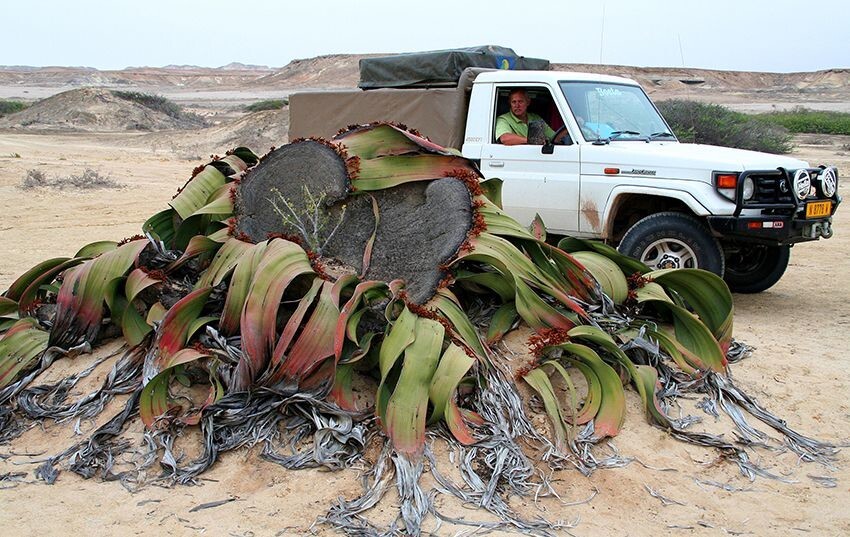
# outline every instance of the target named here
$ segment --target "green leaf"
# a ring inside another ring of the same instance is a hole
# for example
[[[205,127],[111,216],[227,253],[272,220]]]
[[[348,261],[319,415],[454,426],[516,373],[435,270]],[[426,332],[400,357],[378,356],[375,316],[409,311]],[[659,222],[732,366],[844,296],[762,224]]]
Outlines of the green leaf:
[[[382,190],[410,182],[437,179],[449,176],[457,170],[463,170],[472,173],[476,173],[469,160],[462,157],[427,154],[418,154],[414,155],[388,156],[360,161],[358,174],[352,185],[357,191],[367,191]]]
[[[474,364],[476,360],[467,355],[463,349],[454,344],[450,344],[442,356],[430,384],[429,395],[433,408],[428,424],[444,419],[453,435],[461,443],[467,445],[474,443],[475,439],[464,420],[456,402],[458,386],[463,378]]]
[[[150,217],[142,226],[143,232],[150,235],[155,239],[163,242],[166,248],[171,248],[176,230],[178,217],[173,209],[166,209]]]
[[[96,241],[98,242],[93,242],[82,247],[74,256],[74,258],[91,258],[96,257],[101,254],[115,249],[118,247],[118,243],[114,241]]]
[[[648,266],[637,260],[621,253],[614,248],[600,241],[589,240],[572,237],[566,237],[558,242],[558,247],[568,253],[574,253],[580,251],[592,251],[603,255],[615,262],[626,275],[630,275],[636,273],[645,274],[651,270]]]
[[[417,318],[415,322],[414,340],[404,351],[404,359],[399,377],[391,396],[387,402],[385,428],[388,435],[397,451],[410,455],[420,455],[424,447],[426,417],[431,381],[438,365],[443,340],[444,328],[439,322],[423,318]]]
[[[488,345],[492,345],[500,341],[513,327],[518,317],[518,313],[514,302],[507,302],[497,309],[490,321],[488,328],[487,339],[486,341]]]
[[[16,301],[20,300],[21,296],[32,283],[46,273],[70,260],[72,258],[64,257],[50,259],[42,262],[33,267],[15,280],[4,294],[6,298]]]
[[[704,270],[694,269],[668,269],[652,271],[645,275],[665,288],[674,292],[683,299],[688,307],[693,310],[712,332],[725,353],[728,349],[732,339],[734,308],[732,295],[723,279],[713,273]]]
[[[225,176],[213,166],[207,165],[204,169],[188,182],[181,192],[171,201],[170,205],[183,220],[187,219],[196,211],[207,204],[213,194],[225,184],[226,180]]]
[[[478,357],[483,358],[487,356],[486,352],[482,344],[477,331],[465,313],[461,308],[458,299],[452,292],[444,288],[438,290],[432,299],[428,302],[428,306],[432,306],[436,309],[451,323],[453,330],[460,338]]]
[[[29,370],[39,357],[48,348],[48,333],[40,329],[36,320],[31,318],[24,318],[14,323],[0,338],[0,390],[16,380],[21,373]]]

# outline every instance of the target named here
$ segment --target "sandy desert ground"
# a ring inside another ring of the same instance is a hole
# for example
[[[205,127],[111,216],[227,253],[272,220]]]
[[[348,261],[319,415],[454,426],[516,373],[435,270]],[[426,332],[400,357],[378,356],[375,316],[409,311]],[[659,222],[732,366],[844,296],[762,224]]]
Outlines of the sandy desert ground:
[[[563,503],[579,502],[598,492],[590,502],[568,507],[552,497],[538,503],[517,497],[514,503],[524,514],[579,522],[569,533],[580,536],[737,535],[849,535],[850,527],[850,450],[841,451],[833,468],[800,463],[791,455],[754,451],[761,463],[794,482],[786,483],[761,478],[749,483],[732,465],[716,461],[714,452],[678,442],[644,422],[636,394],[630,392],[625,430],[613,442],[622,455],[636,459],[625,468],[599,471],[587,478],[574,471],[560,471],[553,477]],[[11,535],[220,535],[244,536],[333,534],[327,527],[312,524],[338,496],[353,498],[359,490],[358,469],[332,473],[315,470],[295,472],[261,461],[253,450],[227,453],[197,486],[146,487],[132,494],[117,483],[86,480],[66,471],[52,487],[32,477],[38,461],[75,442],[72,424],[47,424],[0,448],[0,473],[28,472],[21,482],[0,481],[0,533]],[[143,219],[162,209],[202,159],[173,147],[195,147],[192,133],[162,134],[174,143],[148,144],[136,134],[31,134],[3,132],[0,137],[0,287],[4,290],[19,274],[45,258],[72,254],[82,245],[99,239],[118,239],[138,233]],[[759,295],[735,295],[735,337],[757,348],[751,357],[730,368],[739,385],[801,432],[836,444],[850,441],[850,366],[847,355],[850,344],[850,284],[850,207],[841,207],[836,216],[834,238],[795,246],[787,275],[775,287]],[[18,187],[29,169],[38,169],[56,177],[79,173],[89,167],[123,184],[123,188],[90,191],[24,190]],[[850,171],[849,138],[809,136],[797,138],[794,155],[816,164],[831,163]],[[477,518],[485,515],[438,496],[437,505],[449,515]],[[424,529],[436,535],[470,534],[469,528],[436,525],[433,517]],[[373,515],[383,521],[394,514],[393,498],[389,495]],[[93,356],[80,356],[75,364],[58,364],[56,375],[93,362]],[[666,505],[648,492],[650,488],[677,503]],[[200,504],[232,499],[214,508],[192,510]],[[839,190],[846,200],[850,193],[850,183],[844,180]],[[208,153],[223,153],[226,147],[208,147]],[[90,431],[95,424],[82,424],[83,431]]]

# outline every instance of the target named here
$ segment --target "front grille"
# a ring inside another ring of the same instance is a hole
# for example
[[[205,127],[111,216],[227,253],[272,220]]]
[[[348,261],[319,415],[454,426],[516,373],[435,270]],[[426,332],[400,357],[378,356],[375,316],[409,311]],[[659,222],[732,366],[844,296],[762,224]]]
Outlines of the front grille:
[[[768,175],[751,175],[750,177],[754,180],[755,186],[755,190],[753,198],[744,204],[795,204],[793,195],[783,174],[770,174]],[[781,188],[784,183],[785,191]]]

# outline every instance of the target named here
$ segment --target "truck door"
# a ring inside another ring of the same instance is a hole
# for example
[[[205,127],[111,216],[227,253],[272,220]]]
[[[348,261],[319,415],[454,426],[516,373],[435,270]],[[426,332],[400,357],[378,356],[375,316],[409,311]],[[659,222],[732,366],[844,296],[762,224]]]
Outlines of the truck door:
[[[488,143],[483,144],[481,155],[481,171],[487,179],[495,177],[503,180],[502,200],[505,210],[522,224],[529,225],[537,213],[541,216],[548,229],[554,232],[576,234],[578,230],[579,180],[579,145],[572,142],[568,135],[565,142],[572,145],[555,145],[552,154],[543,154],[541,145],[503,145],[495,138],[495,124],[498,116],[510,112],[509,93],[518,85],[497,85],[493,97],[495,101],[490,126]],[[529,111],[540,116],[554,131],[563,126],[564,111],[560,110],[548,87],[528,84],[523,86],[531,100]]]

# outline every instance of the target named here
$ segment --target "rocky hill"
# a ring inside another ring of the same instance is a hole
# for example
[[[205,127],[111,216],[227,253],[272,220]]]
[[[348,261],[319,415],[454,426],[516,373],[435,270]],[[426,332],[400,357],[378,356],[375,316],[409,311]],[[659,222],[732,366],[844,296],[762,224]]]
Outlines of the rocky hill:
[[[44,130],[114,132],[131,131],[153,131],[202,127],[204,123],[199,117],[175,111],[167,113],[121,97],[109,90],[101,88],[82,88],[61,93],[37,102],[30,107],[19,112],[0,118],[0,128]]]

